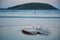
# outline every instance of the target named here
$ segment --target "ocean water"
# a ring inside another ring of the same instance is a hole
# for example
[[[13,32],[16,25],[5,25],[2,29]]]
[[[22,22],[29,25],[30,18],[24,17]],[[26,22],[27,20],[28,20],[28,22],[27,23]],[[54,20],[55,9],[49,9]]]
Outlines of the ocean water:
[[[3,10],[5,11],[1,10],[0,11],[0,40],[60,40],[60,10]],[[38,35],[40,34],[36,35],[26,35],[21,32],[21,30],[25,28],[29,28],[33,26],[41,27],[39,26],[43,25],[42,26],[47,28],[49,32],[49,35]]]

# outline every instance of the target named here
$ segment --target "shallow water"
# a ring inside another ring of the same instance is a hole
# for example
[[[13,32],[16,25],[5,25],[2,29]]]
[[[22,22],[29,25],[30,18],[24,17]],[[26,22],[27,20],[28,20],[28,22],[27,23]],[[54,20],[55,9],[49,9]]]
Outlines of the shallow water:
[[[0,38],[1,40],[59,40],[60,38],[59,37],[60,37],[60,18],[58,18],[58,17],[60,17],[60,12],[55,10],[55,11],[51,11],[50,9],[49,11],[41,11],[41,10],[37,10],[37,12],[35,12],[36,14],[34,14],[34,11],[36,11],[36,10],[34,10],[32,11],[32,10],[31,11],[29,10],[29,11],[21,11],[21,10],[16,12],[16,11],[5,11],[3,12],[2,11],[0,12],[0,16],[18,16],[17,18],[15,17],[15,18],[10,17],[9,19],[8,17],[0,17]],[[48,30],[49,31],[49,35],[39,35],[39,34],[38,35],[26,35],[22,33],[21,30],[25,28],[28,28],[34,26],[40,27],[42,25],[43,27],[46,27]],[[47,18],[32,18],[34,16],[34,17],[38,17],[39,16],[39,17],[47,17]],[[22,18],[23,16],[27,16],[27,18]],[[21,18],[18,18],[19,16],[22,16]],[[52,17],[57,17],[57,18],[52,18]],[[29,15],[31,18],[28,18]],[[28,13],[31,13],[31,14],[28,14]],[[50,19],[49,17],[51,17]],[[40,14],[42,14],[40,15]],[[36,15],[38,15],[36,16]],[[22,12],[22,13],[21,13]],[[32,12],[32,13],[31,12]],[[18,14],[17,14],[18,13]],[[32,17],[31,17],[32,16]]]

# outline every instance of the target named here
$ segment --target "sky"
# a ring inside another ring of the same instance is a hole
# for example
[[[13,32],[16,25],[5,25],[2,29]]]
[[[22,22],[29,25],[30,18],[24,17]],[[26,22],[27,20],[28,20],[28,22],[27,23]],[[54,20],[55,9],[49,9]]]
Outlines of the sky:
[[[60,9],[60,0],[1,0],[0,3],[0,8],[5,8],[13,6],[22,4],[26,3],[35,2],[42,3],[46,3],[51,5],[55,7]]]

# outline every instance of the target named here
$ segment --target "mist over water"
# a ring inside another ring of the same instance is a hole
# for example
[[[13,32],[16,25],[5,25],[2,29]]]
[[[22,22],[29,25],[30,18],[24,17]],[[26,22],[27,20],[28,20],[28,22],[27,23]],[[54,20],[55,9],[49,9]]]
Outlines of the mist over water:
[[[6,11],[0,10],[0,36],[1,34],[0,39],[3,40],[59,40],[60,38],[59,39],[60,35],[59,37],[60,33],[60,11],[58,10],[4,10]],[[25,35],[20,31],[23,29],[28,27],[28,28],[32,27],[32,26],[36,27],[35,26],[39,27],[42,26],[44,30],[44,26],[45,27],[48,29],[49,33],[49,35]]]

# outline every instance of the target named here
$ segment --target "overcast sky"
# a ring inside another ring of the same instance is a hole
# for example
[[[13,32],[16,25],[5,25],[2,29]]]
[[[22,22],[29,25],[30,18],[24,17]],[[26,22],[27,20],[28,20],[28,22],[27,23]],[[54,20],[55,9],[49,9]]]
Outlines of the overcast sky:
[[[8,7],[17,5],[26,3],[35,2],[43,3],[47,3],[54,6],[55,7],[60,9],[60,0],[0,0],[0,8],[7,8]]]

